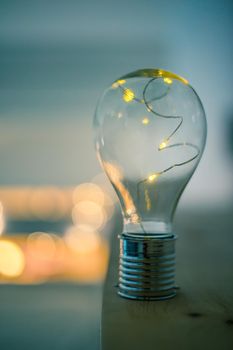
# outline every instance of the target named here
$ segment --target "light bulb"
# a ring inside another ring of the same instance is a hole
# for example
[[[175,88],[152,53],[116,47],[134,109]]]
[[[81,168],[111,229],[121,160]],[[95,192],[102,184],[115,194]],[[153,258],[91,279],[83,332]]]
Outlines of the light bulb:
[[[124,221],[123,231],[120,235],[119,294],[124,297],[134,299],[166,299],[172,297],[176,294],[175,276],[175,244],[176,236],[173,231],[172,224],[174,213],[179,199],[184,189],[195,170],[199,162],[204,149],[206,137],[206,121],[204,109],[198,96],[187,80],[167,71],[156,69],[144,69],[126,75],[117,80],[105,91],[98,104],[94,120],[94,125],[96,133],[96,146],[98,157],[120,200]]]

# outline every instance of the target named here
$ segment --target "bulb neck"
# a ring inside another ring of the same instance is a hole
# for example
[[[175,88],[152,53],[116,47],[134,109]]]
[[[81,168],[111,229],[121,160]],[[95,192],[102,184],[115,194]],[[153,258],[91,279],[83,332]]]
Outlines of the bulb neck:
[[[119,287],[118,294],[123,297],[131,299],[144,300],[160,300],[172,298],[176,295],[175,276],[175,242],[177,237],[173,234],[141,235],[127,233],[123,233],[119,235],[120,243],[119,276]]]
[[[152,236],[155,236],[155,231],[157,236],[161,234],[162,235],[171,236],[170,232],[172,232],[172,225],[171,221],[167,220],[167,219],[163,221],[155,220],[151,221],[145,220],[147,221],[140,220],[140,223],[133,223],[131,222],[133,221],[124,219],[124,227],[123,232],[129,233],[133,232],[132,236],[133,235],[138,235],[147,236],[148,234]]]

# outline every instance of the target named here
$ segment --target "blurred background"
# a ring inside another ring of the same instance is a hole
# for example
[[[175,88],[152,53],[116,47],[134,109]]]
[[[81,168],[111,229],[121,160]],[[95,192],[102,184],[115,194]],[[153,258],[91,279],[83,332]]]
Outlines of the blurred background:
[[[176,218],[188,217],[189,213],[232,213],[233,195],[233,107],[232,96],[233,44],[233,1],[190,1],[167,0],[119,1],[39,0],[0,0],[0,233],[0,303],[2,316],[0,322],[0,349],[49,349],[52,344],[55,349],[99,349],[99,323],[101,311],[101,292],[109,255],[109,240],[112,234],[120,231],[122,221],[116,198],[97,161],[93,141],[92,121],[97,101],[103,90],[117,78],[128,72],[141,68],[160,68],[174,72],[188,79],[201,98],[206,111],[208,124],[208,138],[205,153],[195,174],[182,197]]]

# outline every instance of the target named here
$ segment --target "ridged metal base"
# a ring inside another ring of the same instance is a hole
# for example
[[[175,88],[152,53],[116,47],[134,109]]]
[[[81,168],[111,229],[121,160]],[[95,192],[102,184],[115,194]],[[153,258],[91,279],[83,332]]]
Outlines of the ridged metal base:
[[[119,287],[118,294],[123,297],[132,299],[143,300],[160,300],[172,298],[176,295],[175,278],[175,245],[176,235],[151,235],[145,236],[123,233],[119,236],[120,240],[120,250],[119,273]]]

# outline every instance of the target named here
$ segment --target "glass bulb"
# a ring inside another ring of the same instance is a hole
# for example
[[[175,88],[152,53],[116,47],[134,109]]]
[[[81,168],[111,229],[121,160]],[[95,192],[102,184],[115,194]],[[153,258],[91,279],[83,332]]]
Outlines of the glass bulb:
[[[96,146],[98,157],[116,192],[120,201],[124,220],[124,230],[121,236],[122,258],[130,258],[126,250],[137,249],[131,254],[135,258],[144,257],[137,251],[142,249],[156,251],[158,246],[162,244],[165,251],[160,253],[160,258],[166,257],[166,249],[173,241],[173,247],[170,253],[174,251],[174,241],[175,237],[172,228],[172,221],[177,204],[184,189],[195,170],[199,162],[204,149],[206,137],[206,121],[204,109],[198,96],[186,79],[172,73],[158,69],[144,69],[126,75],[115,81],[104,93],[98,104],[94,121],[96,132]],[[139,281],[135,276],[134,284],[130,284],[128,276],[122,271],[120,265],[120,280],[126,280],[124,288],[128,285],[135,290],[136,294],[119,290],[121,295],[128,297],[143,299],[147,298],[160,299],[159,291],[156,287],[160,281],[155,279],[146,280],[150,285],[150,293],[146,295],[137,291]],[[144,253],[152,259],[158,258],[158,253],[154,254]],[[175,295],[174,284],[172,290],[170,294]],[[164,294],[161,297],[170,297]]]

